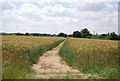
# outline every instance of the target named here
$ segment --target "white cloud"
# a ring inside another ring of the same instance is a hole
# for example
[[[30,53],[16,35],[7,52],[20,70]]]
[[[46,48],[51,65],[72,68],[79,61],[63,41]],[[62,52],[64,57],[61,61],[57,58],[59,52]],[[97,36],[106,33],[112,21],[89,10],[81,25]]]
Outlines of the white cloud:
[[[67,2],[118,2],[120,0],[83,0],[85,1],[81,0],[58,0],[56,1]]]
[[[78,10],[83,11],[101,11],[105,8],[105,4],[96,2],[94,3],[77,3],[77,5],[76,5]]]
[[[103,11],[107,12],[105,11],[109,12],[107,11],[112,11],[114,7],[113,5],[109,3],[97,2],[89,2],[83,3],[85,2],[79,2],[81,3],[77,3],[75,4],[76,8],[80,11],[84,11],[82,12],[87,11],[98,12],[99,10],[99,12]]]
[[[45,3],[49,3],[53,2],[51,3],[56,2],[119,2],[119,0],[83,0],[85,1],[81,0],[0,0],[3,2],[12,2],[10,1],[15,2],[22,2],[20,1],[25,2],[30,2],[37,1],[38,3],[38,1],[42,3],[44,2]]]
[[[39,8],[30,3],[26,3],[24,4],[19,8],[20,12],[26,13],[25,12],[31,13],[32,11],[33,13],[40,10],[39,9]]]
[[[46,5],[41,8],[38,7],[40,6],[37,6],[31,3],[25,3],[17,9],[16,9],[14,4],[10,3],[8,3],[14,5],[14,9],[4,10],[3,13],[2,21],[4,22],[3,25],[3,31],[10,32],[35,32],[58,33],[60,32],[71,33],[75,30],[81,30],[81,28],[87,27],[91,32],[94,30],[99,33],[115,31],[117,31],[117,12],[111,9],[113,8],[112,4],[108,3],[87,3],[80,4],[82,3],[77,3],[79,5],[76,5],[76,3],[70,3],[72,6],[70,8],[61,4],[50,2]],[[43,2],[40,3],[43,4]],[[50,5],[53,4],[55,5]]]
[[[70,8],[66,8],[59,4],[56,4],[56,5],[52,7],[53,6],[47,6],[42,9],[42,12],[47,16],[54,16],[59,17],[70,16],[68,17],[73,16],[74,16],[74,14],[76,11],[76,9]]]
[[[31,0],[38,3],[41,5],[45,5],[54,4],[55,2],[55,0]]]
[[[1,9],[4,10],[12,10],[16,9],[16,6],[13,4],[9,2],[4,2],[0,4]]]
[[[30,3],[26,3],[22,5],[17,11],[18,14],[28,19],[34,20],[38,20],[36,21],[41,20],[42,20],[43,15],[40,13],[40,9],[34,5]]]

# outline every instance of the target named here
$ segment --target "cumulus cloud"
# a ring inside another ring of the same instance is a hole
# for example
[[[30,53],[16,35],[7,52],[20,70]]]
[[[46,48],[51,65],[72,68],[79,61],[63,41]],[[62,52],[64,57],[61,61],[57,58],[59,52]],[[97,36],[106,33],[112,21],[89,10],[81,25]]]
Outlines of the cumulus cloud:
[[[105,8],[105,4],[104,3],[100,3],[96,2],[98,3],[78,3],[77,5],[77,9],[81,11],[100,11],[104,9]]]
[[[97,2],[85,2],[87,3],[82,2],[81,3],[77,3],[75,4],[77,9],[80,11],[87,11],[98,12],[99,10],[99,12],[103,11],[107,11],[107,12],[112,10],[113,9],[113,5],[109,3]]]
[[[17,5],[10,2],[9,1],[9,5],[13,6],[13,8],[5,10],[3,10],[2,20],[3,22],[3,31],[8,32],[33,32],[58,33],[60,32],[71,33],[75,30],[80,30],[83,28],[87,27],[91,32],[95,29],[97,33],[104,33],[115,31],[116,33],[117,29],[117,11],[114,10],[114,8],[113,4],[109,3],[100,3],[96,2],[90,3],[92,2],[82,3],[83,2],[75,3],[71,3],[69,0],[68,3],[73,7],[67,7],[67,5],[62,5],[62,3],[55,3],[54,0],[53,0],[46,5],[45,2],[46,1],[40,0],[44,2],[39,2],[39,4],[42,4],[42,8],[41,5],[36,5],[31,2],[24,3],[20,6],[17,8],[15,7],[19,5]],[[7,7],[8,5],[4,6]],[[43,5],[44,4],[44,7]]]
[[[26,3],[24,4],[19,8],[20,12],[24,12],[22,13],[28,12],[28,13],[32,12],[36,11],[34,12],[39,11],[39,8],[34,5],[30,3]]]
[[[30,3],[26,3],[24,4],[17,10],[18,14],[28,19],[34,20],[39,21],[37,20],[42,20],[42,16],[44,16],[40,13],[40,9],[34,5]]]
[[[32,0],[35,2],[39,3],[41,5],[45,5],[54,4],[55,2],[55,0]]]
[[[25,2],[29,2],[38,1],[42,3],[42,2],[46,3],[50,3],[53,2],[51,3],[56,2],[83,2],[83,0],[0,0],[3,2],[7,2],[5,1],[9,2],[7,1],[12,2],[10,1],[15,2],[22,2],[20,1]],[[84,0],[84,2],[118,2],[120,0]]]
[[[0,4],[1,9],[4,10],[12,10],[16,9],[16,6],[13,4],[9,2],[4,2]]]
[[[46,16],[50,16],[63,17],[67,16],[68,18],[68,16],[71,17],[75,15],[76,9],[70,8],[66,8],[59,4],[55,4],[52,8],[52,6],[47,6],[42,9],[42,11]]]

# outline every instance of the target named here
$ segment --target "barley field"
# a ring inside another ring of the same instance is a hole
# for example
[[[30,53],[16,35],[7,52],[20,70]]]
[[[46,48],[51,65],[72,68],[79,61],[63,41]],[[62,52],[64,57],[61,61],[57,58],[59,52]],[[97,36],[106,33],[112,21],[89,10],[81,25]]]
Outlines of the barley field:
[[[84,74],[91,74],[96,75],[105,79],[114,79],[118,78],[118,61],[119,55],[118,48],[120,41],[108,40],[87,39],[84,38],[66,38],[66,39],[59,53],[59,55],[61,58],[61,60],[64,60],[69,66],[74,68],[78,70]],[[52,49],[61,43],[65,38],[61,37],[46,37],[28,36],[2,36],[2,44],[1,42],[2,50],[2,63],[3,67],[2,72],[2,78],[5,79],[32,79],[35,77],[32,75],[36,74],[34,70],[31,68],[33,64],[36,64],[39,59],[39,57],[43,55],[43,53],[47,51]],[[92,79],[96,79],[96,78],[91,76],[87,78],[89,79],[92,78]]]
[[[120,43],[120,41],[106,40],[89,39],[79,38],[68,38],[64,45],[63,46],[61,50],[59,55],[71,66],[78,69],[84,73],[99,74],[99,75],[108,79],[113,79],[118,78],[118,59],[119,55],[118,50],[118,43]],[[88,77],[91,78],[93,77]]]
[[[59,37],[43,37],[27,36],[2,36],[2,61],[3,67],[2,78],[5,79],[19,79],[32,78],[32,76],[29,77],[25,75],[32,73],[33,71],[31,69],[31,65],[37,62],[38,59],[40,55],[42,55],[44,52],[53,48],[63,41],[65,39],[61,37],[57,38]]]

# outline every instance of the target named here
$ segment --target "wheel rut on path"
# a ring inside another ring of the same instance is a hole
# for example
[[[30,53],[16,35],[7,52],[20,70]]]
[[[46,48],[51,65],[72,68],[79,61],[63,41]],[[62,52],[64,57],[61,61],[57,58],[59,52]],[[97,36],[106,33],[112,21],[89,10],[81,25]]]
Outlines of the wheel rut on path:
[[[35,78],[40,79],[47,79],[54,78],[56,79],[61,77],[68,76],[69,73],[69,76],[71,72],[73,76],[74,75],[77,75],[84,76],[84,79],[86,76],[86,79],[89,75],[82,74],[79,70],[75,69],[74,69],[66,64],[66,62],[62,60],[63,59],[59,56],[59,52],[61,48],[65,41],[61,43],[57,46],[51,50],[47,51],[41,56],[40,57],[36,65],[35,63],[32,68],[33,69],[36,71],[36,75],[34,75]],[[64,73],[62,74],[56,74],[58,73]]]

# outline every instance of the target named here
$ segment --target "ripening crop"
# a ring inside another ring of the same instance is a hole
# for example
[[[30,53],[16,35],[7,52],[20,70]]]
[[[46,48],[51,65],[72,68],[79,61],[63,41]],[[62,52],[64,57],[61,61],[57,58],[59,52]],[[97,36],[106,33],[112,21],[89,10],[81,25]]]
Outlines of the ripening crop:
[[[101,40],[85,39],[69,39],[68,41],[69,47],[68,47],[73,53],[77,55],[76,59],[78,59],[82,61],[82,62],[86,62],[86,61],[88,62],[87,66],[91,64],[97,64],[101,66],[111,65],[112,64],[116,64],[118,62],[116,58],[118,58],[118,41],[106,40]]]
[[[65,38],[59,37],[43,37],[27,36],[2,36],[2,54],[3,74],[3,78],[6,79],[11,79],[9,78],[14,79],[25,78],[26,76],[25,74],[32,70],[30,70],[30,67],[34,62],[35,64],[40,55],[44,54],[42,53],[44,52],[50,49],[51,49],[56,46],[60,41],[64,39]],[[59,42],[57,42],[58,40]]]
[[[120,43],[120,41],[108,40],[101,40],[93,39],[77,38],[68,38],[60,52],[60,56],[62,56],[65,61],[71,66],[72,66],[81,70],[82,69],[89,71],[91,70],[89,69],[95,66],[97,66],[102,68],[109,67],[107,68],[112,67],[119,65],[118,64],[118,58],[119,54],[118,49],[118,43]],[[99,70],[94,68],[93,70],[97,72],[98,73],[102,72],[101,70],[103,69],[99,69]],[[112,73],[114,72],[113,69],[109,69],[113,71],[110,72]],[[109,74],[109,71],[108,72]]]

